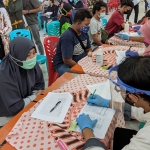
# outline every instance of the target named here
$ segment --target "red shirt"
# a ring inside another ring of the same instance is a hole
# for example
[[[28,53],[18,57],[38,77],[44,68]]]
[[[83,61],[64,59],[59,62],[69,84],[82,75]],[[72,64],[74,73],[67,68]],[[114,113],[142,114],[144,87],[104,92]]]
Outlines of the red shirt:
[[[121,24],[125,23],[124,22],[124,15],[122,15],[117,9],[112,15],[109,20],[105,28],[105,30],[107,30],[109,34],[112,34],[117,33],[122,30],[122,28]]]

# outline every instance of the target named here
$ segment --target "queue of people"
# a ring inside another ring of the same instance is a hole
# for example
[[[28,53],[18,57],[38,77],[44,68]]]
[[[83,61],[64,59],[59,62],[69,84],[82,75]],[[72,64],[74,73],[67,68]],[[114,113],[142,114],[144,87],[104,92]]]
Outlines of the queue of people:
[[[18,37],[10,42],[8,39],[8,35],[12,29],[9,17],[1,0],[0,2],[1,22],[0,33],[1,37],[0,42],[1,49],[0,50],[0,58],[2,61],[0,64],[0,126],[2,126],[31,102],[40,94],[42,93],[45,88],[43,74],[39,65],[36,61],[36,55],[37,49],[42,54],[44,54],[44,49],[40,39],[39,30],[37,23],[37,13],[42,10],[42,5],[36,0],[29,0],[23,8],[23,13],[34,38],[35,44],[30,40],[24,37]],[[113,150],[150,150],[150,136],[149,132],[150,128],[150,82],[149,84],[150,72],[149,68],[150,62],[150,32],[146,32],[150,30],[149,10],[141,21],[143,26],[139,26],[138,33],[143,36],[133,37],[123,33],[118,33],[121,39],[141,42],[145,43],[146,47],[147,47],[144,53],[137,53],[127,49],[126,54],[127,58],[122,63],[117,66],[112,67],[109,71],[109,80],[119,89],[118,91],[125,101],[123,106],[124,108],[124,116],[125,120],[135,119],[146,122],[144,128],[138,131],[118,128],[114,131],[114,141]],[[62,15],[60,21],[60,31],[61,35],[56,49],[56,53],[53,60],[53,67],[60,76],[66,72],[70,72],[71,68],[76,65],[78,61],[88,55],[90,57],[92,52],[97,46],[101,46],[103,44],[107,44],[108,39],[125,28],[124,14],[129,14],[138,4],[133,3],[131,0],[122,0],[120,8],[113,13],[105,28],[103,25],[101,19],[105,17],[107,6],[103,1],[96,2],[93,7],[93,17],[89,10],[83,8],[83,1],[77,1],[76,5],[74,2],[69,0],[60,2],[60,6]],[[82,132],[85,141],[84,150],[106,150],[106,145],[94,136],[93,129],[97,122],[97,120],[91,120],[88,114],[81,114],[76,120]],[[92,106],[97,106],[109,108],[112,108],[112,100],[103,98],[100,96],[96,95],[93,97],[89,96],[87,100],[88,104]],[[47,22],[47,17],[46,12],[53,12],[50,16],[51,19],[55,18],[58,12],[59,6],[56,6],[54,0],[48,0],[49,5],[43,17]],[[111,78],[111,72],[117,71],[117,81]],[[103,41],[103,32],[107,33],[107,38]],[[137,17],[133,22],[137,23]],[[72,18],[72,12],[75,11]],[[6,45],[2,44],[7,41]],[[129,23],[131,27],[133,25]]]

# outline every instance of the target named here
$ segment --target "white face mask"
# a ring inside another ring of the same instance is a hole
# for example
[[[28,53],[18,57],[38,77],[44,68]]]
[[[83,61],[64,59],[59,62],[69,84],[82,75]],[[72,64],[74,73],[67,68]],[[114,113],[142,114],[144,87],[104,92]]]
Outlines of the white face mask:
[[[105,17],[105,13],[101,13],[98,17],[100,18],[104,18]]]

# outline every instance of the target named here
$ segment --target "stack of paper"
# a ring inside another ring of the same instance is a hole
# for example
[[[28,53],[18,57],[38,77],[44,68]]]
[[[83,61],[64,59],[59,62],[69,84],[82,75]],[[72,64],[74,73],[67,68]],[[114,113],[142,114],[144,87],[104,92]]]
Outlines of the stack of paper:
[[[44,99],[41,103],[33,113],[31,116],[31,117],[47,121],[54,122],[62,123],[64,119],[71,104],[72,100],[72,96],[69,92],[61,93],[52,93],[50,92]],[[58,101],[59,103],[57,106]]]
[[[117,65],[121,63],[125,58],[126,56],[125,51],[122,51],[116,50],[117,57],[116,58],[116,63]]]

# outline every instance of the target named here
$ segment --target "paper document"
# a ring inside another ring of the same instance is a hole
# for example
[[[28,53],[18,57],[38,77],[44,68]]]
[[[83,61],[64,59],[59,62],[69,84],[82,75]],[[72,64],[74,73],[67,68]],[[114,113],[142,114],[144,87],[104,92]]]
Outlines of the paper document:
[[[116,58],[116,63],[117,65],[121,63],[124,59],[126,56],[125,52],[127,51],[122,51],[116,50],[117,57]]]
[[[128,35],[129,36],[137,36],[135,37],[140,36],[142,35],[140,35],[136,32],[128,32],[130,33],[124,32],[120,32],[115,34],[116,35],[120,34],[119,33]]]
[[[86,85],[86,86],[91,93],[93,93],[95,90],[96,89],[95,95],[96,94],[106,99],[110,99],[109,100],[111,99],[110,84],[109,80],[105,81],[107,82],[104,82],[96,84],[90,85]]]
[[[91,106],[86,103],[82,110],[81,111],[79,115],[83,113],[85,114],[89,114],[89,115],[92,120],[97,119],[98,121],[96,125],[93,130],[94,130],[94,133],[95,137],[102,139],[104,139],[105,136],[110,125],[112,119],[115,113],[115,110],[108,108],[101,107],[95,106]],[[80,128],[79,127],[78,125],[76,128],[76,131],[81,132]]]
[[[51,15],[53,13],[51,12],[47,12],[46,15]]]
[[[67,112],[71,104],[72,100],[72,96],[69,92],[61,93],[54,93],[50,92],[44,99],[41,103],[33,113],[31,116],[31,117],[47,121],[54,122],[62,123],[63,122]]]

